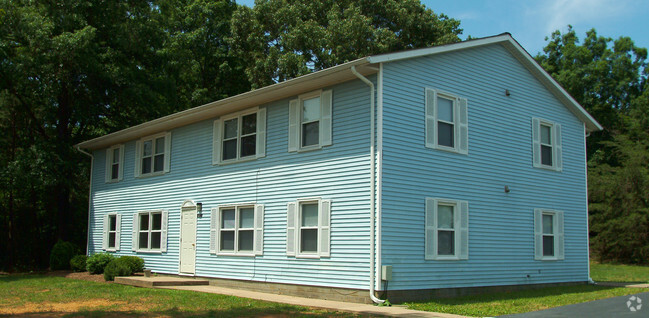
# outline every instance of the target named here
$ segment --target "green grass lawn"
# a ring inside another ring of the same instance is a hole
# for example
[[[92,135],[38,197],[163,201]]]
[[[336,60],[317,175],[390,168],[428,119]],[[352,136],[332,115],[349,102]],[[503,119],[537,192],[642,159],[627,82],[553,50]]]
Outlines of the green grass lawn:
[[[406,303],[407,307],[411,309],[447,313],[472,316],[477,317],[494,316],[535,311],[560,306],[613,297],[634,294],[649,291],[649,289],[637,288],[618,288],[588,285],[579,285],[552,287],[519,291],[493,293],[444,299],[437,299],[433,301],[423,302]]]
[[[96,317],[134,316],[211,317],[273,316],[288,317],[300,316],[315,317],[356,317],[352,314],[320,310],[316,309],[228,296],[187,291],[140,288],[115,284],[99,283],[66,278],[37,275],[0,275],[0,315],[27,315],[41,313],[50,313],[56,315]]]
[[[649,283],[649,266],[626,265],[601,264],[594,262],[590,262],[591,273],[591,277],[594,281],[607,282],[626,282],[645,283]]]

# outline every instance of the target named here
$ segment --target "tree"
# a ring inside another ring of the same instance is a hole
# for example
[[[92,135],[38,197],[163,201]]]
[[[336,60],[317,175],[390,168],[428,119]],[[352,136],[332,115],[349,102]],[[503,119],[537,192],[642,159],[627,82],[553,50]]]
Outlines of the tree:
[[[417,0],[398,1],[394,0],[347,0],[339,1],[257,0],[253,9],[241,6],[234,14],[232,22],[232,46],[236,54],[252,62],[246,69],[246,75],[253,87],[260,87],[333,66],[368,55],[456,42],[462,31],[459,27],[460,22],[426,8]]]
[[[587,32],[582,44],[570,26],[567,33],[554,32],[543,54],[536,57],[537,61],[584,107],[604,126],[604,131],[592,134],[588,140],[589,212],[591,251],[601,261],[615,261],[629,263],[649,263],[649,171],[647,165],[649,158],[649,87],[647,81],[647,49],[636,47],[629,37],[621,37],[614,41],[610,38],[598,36],[594,29]]]

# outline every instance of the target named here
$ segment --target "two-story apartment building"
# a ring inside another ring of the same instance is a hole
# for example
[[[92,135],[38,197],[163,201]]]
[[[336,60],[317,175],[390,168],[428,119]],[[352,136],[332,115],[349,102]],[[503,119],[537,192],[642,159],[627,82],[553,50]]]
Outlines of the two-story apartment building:
[[[602,127],[546,73],[508,33],[454,44],[368,57],[174,114],[78,144],[93,154],[89,220],[88,253],[105,251],[142,257],[153,272],[213,278],[217,284],[249,286],[288,293],[310,287],[324,298],[370,300],[389,283],[390,298],[399,300],[429,297],[442,289],[572,282],[584,282],[589,279],[585,136]]]

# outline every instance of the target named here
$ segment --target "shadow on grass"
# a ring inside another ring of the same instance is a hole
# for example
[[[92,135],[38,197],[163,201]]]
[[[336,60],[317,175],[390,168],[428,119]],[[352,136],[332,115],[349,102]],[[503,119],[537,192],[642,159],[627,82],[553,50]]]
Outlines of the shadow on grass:
[[[572,294],[580,294],[592,292],[608,290],[618,288],[613,286],[601,286],[581,284],[575,285],[548,287],[529,289],[525,289],[509,291],[469,295],[449,298],[437,298],[433,301],[423,301],[409,302],[409,304],[426,304],[432,302],[444,305],[456,305],[503,301],[512,300],[520,300],[556,296],[568,296]]]
[[[158,317],[162,316],[169,317],[370,317],[341,312],[312,312],[307,309],[303,311],[295,310],[295,307],[287,306],[278,306],[271,309],[247,308],[233,308],[221,310],[195,311],[185,311],[176,309],[142,312],[144,311],[126,311],[104,310],[83,310],[76,312],[31,312],[19,314],[12,314],[11,317]],[[0,315],[0,317],[10,317],[8,316]]]

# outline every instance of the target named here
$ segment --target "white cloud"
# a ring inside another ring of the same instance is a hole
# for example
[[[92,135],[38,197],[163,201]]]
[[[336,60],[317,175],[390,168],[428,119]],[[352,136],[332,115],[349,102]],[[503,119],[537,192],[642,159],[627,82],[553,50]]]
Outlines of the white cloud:
[[[580,24],[592,24],[599,23],[603,20],[612,20],[622,18],[633,10],[633,0],[552,0],[543,3],[543,5],[527,10],[527,15],[539,22],[545,32],[548,34],[558,29],[563,30],[569,24],[573,25]]]

